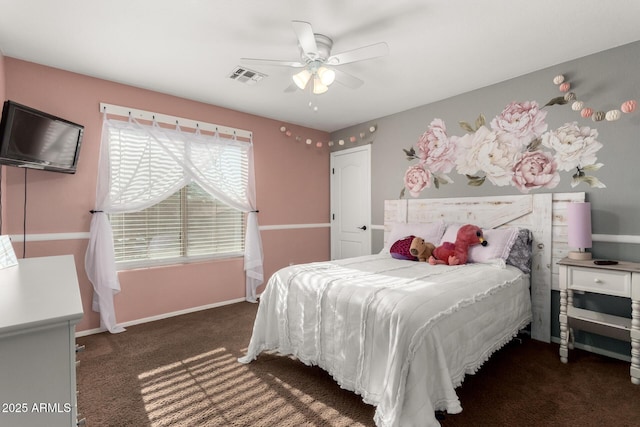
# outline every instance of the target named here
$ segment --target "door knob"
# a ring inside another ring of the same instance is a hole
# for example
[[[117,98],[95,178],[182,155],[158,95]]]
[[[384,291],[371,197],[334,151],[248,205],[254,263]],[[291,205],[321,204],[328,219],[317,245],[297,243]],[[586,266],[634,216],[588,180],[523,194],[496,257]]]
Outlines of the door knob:
[[[366,225],[364,225],[360,227],[357,227],[362,230],[366,230],[367,229]]]

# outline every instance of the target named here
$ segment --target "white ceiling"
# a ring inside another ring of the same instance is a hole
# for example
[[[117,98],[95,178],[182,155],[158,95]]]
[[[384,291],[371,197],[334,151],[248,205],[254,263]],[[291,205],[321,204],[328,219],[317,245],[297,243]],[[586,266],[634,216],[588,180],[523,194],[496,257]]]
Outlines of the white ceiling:
[[[4,55],[104,79],[131,85],[330,132],[449,97],[586,55],[640,40],[640,0],[605,1],[601,0],[398,0],[390,1],[348,0],[0,0],[0,50]],[[341,69],[364,80],[364,85],[354,91],[335,82],[324,95],[312,96],[306,91],[284,93],[295,70],[281,67],[248,67],[268,75],[252,87],[227,78],[243,57],[291,60],[300,60],[296,37],[291,25],[292,20],[309,21],[316,32],[333,38],[333,54],[382,41],[389,43],[390,54],[386,57],[345,65]],[[320,108],[316,113],[307,106],[310,101]]]

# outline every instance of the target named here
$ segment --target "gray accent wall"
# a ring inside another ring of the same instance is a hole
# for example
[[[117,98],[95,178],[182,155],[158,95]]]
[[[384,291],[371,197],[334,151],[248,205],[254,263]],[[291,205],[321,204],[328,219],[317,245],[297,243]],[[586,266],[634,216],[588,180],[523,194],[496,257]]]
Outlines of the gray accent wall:
[[[458,123],[462,121],[473,123],[480,114],[484,114],[488,122],[510,102],[534,100],[543,105],[552,98],[563,95],[552,81],[556,75],[563,74],[578,98],[596,111],[618,109],[625,100],[634,99],[640,102],[640,41],[547,68],[444,100],[387,116],[332,133],[333,151],[361,144],[372,143],[372,225],[383,224],[383,201],[400,197],[405,169],[413,163],[406,160],[402,149],[412,147],[435,117],[444,120],[449,135],[465,135]],[[598,139],[604,146],[598,153],[598,161],[605,165],[594,173],[608,188],[594,189],[583,183],[574,188],[570,186],[572,172],[561,172],[561,183],[554,189],[533,190],[537,192],[557,192],[584,191],[592,205],[592,230],[595,234],[640,236],[640,108],[633,113],[623,114],[621,119],[613,122],[583,119],[578,112],[572,110],[569,104],[546,107],[549,129],[557,128],[567,122],[575,121],[581,126],[596,128],[599,133]],[[466,177],[453,172],[454,183],[424,190],[420,197],[426,198],[521,194],[515,187],[497,187],[488,182],[479,187],[468,186]],[[620,259],[640,262],[640,244],[594,242],[593,252],[595,257]],[[374,229],[372,250],[377,253],[382,247],[382,231]],[[374,124],[378,129],[371,135],[368,130]],[[349,142],[349,136],[357,136],[357,142]],[[344,139],[344,146],[336,144],[339,139]],[[469,64],[469,73],[474,73],[474,66]],[[362,131],[366,134],[364,138],[358,137]],[[425,69],[425,79],[430,77]]]
[[[541,107],[554,97],[563,95],[552,81],[556,75],[563,74],[580,100],[596,111],[618,110],[624,101],[634,99],[640,103],[640,41],[560,64],[444,100],[380,118],[332,133],[333,150],[349,148],[359,144],[372,144],[372,225],[383,225],[383,200],[398,198],[403,185],[404,172],[413,162],[407,161],[402,149],[408,149],[415,144],[434,118],[444,119],[448,135],[465,135],[458,123],[462,120],[473,124],[480,113],[484,114],[488,123],[511,102],[537,101]],[[603,189],[592,188],[583,183],[574,188],[570,186],[572,172],[561,172],[561,183],[555,188],[538,190],[534,192],[559,192],[584,191],[588,201],[592,202],[592,233],[616,236],[640,236],[640,108],[633,113],[623,114],[620,120],[612,122],[585,119],[568,104],[548,107],[547,122],[552,130],[568,122],[576,121],[579,125],[598,129],[598,139],[604,146],[598,153],[598,161],[605,165],[594,173],[607,187]],[[449,175],[456,181],[436,189],[432,187],[423,191],[420,197],[429,198],[520,194],[516,187],[497,187],[487,181],[480,187],[468,186],[466,177],[453,172]],[[594,257],[640,262],[640,244],[595,241],[592,250]],[[580,333],[577,337],[578,344],[599,348],[629,358],[630,344],[594,335]],[[592,302],[612,314],[630,317],[630,306],[611,303],[596,296]],[[558,314],[558,291],[553,291],[552,336],[559,337]],[[377,252],[383,247],[383,230],[373,228],[372,252]],[[357,136],[357,142],[349,142],[349,136]],[[369,126],[376,126],[376,132],[369,133]],[[474,64],[469,64],[469,73],[474,73]],[[345,141],[344,146],[336,143],[341,139]],[[429,78],[429,70],[425,70],[425,78]],[[361,131],[366,137],[359,138]]]

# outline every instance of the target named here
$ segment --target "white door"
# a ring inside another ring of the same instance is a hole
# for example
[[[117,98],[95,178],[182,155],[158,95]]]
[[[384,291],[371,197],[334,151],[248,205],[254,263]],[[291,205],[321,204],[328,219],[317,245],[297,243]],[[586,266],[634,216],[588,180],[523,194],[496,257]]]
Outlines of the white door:
[[[330,161],[331,173],[331,259],[339,259],[371,254],[371,178],[370,172],[371,158],[371,145],[364,145],[350,149],[332,152]]]

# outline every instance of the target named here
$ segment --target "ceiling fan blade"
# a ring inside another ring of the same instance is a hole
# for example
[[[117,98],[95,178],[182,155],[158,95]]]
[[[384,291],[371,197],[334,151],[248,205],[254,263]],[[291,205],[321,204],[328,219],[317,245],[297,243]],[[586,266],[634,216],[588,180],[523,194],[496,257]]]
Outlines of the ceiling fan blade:
[[[284,89],[285,94],[286,93],[289,93],[294,92],[299,90],[299,89],[295,83],[292,83]]]
[[[299,44],[305,56],[312,60],[316,59],[319,55],[314,33],[311,24],[307,22],[301,21],[292,21],[292,25],[298,39]]]
[[[243,63],[256,65],[271,66],[283,66],[297,68],[301,68],[307,65],[298,61],[276,60],[263,59],[251,58],[239,58]]]
[[[335,82],[337,82],[352,89],[356,89],[360,87],[364,82],[360,79],[350,74],[336,68],[332,69],[335,73]]]
[[[384,42],[378,43],[333,55],[328,58],[326,62],[331,65],[341,65],[345,64],[379,57],[387,55],[389,52],[389,46]]]

